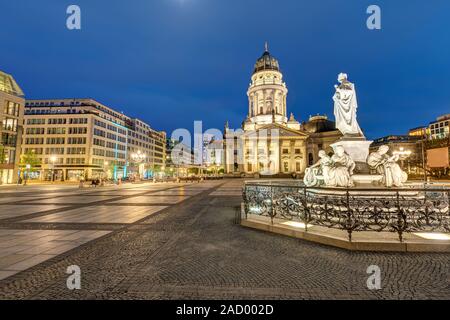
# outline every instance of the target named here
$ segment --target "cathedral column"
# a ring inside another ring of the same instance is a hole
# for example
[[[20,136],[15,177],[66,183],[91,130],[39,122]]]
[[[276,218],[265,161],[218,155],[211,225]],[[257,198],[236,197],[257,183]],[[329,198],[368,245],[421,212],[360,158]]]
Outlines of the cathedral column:
[[[283,110],[284,110],[283,106],[282,91],[278,89],[276,94],[278,103],[277,106],[278,112],[279,114],[283,114]]]

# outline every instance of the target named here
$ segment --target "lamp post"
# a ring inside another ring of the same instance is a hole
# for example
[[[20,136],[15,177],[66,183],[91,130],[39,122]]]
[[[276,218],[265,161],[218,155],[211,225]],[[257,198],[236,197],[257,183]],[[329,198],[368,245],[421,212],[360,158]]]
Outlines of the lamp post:
[[[136,153],[132,153],[131,156],[132,160],[137,164],[138,164],[138,172],[140,179],[142,174],[141,171],[143,171],[144,160],[145,161],[147,157],[147,156],[139,150]]]
[[[55,163],[57,160],[56,155],[55,157],[54,155],[50,157],[50,161],[52,165],[52,172],[51,170],[52,182],[56,181],[55,180],[55,171],[54,166],[55,168]]]

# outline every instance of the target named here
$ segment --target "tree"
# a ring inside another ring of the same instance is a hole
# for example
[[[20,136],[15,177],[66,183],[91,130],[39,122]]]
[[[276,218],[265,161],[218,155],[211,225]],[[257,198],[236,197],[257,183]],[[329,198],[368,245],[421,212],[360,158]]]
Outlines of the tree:
[[[5,152],[5,148],[2,143],[1,145],[0,143],[0,164],[3,164],[5,162],[6,156]],[[3,170],[0,169],[0,184],[2,184],[3,180]]]
[[[6,156],[5,152],[5,148],[4,148],[3,144],[0,144],[0,164],[3,164],[5,161]]]

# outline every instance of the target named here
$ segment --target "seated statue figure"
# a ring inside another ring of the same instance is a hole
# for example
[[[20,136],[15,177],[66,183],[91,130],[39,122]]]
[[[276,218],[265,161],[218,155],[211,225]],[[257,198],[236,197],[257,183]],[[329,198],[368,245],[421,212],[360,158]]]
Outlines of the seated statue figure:
[[[407,173],[403,171],[397,163],[399,159],[398,155],[389,156],[387,153],[389,151],[389,147],[385,145],[379,147],[379,149],[368,156],[367,161],[369,167],[375,170],[380,174],[383,175],[383,183],[388,187],[401,187],[406,182],[408,177]]]
[[[334,164],[334,168],[333,168],[335,180],[335,186],[344,187],[350,187],[354,185],[352,177],[354,169],[355,169],[356,165],[352,158],[346,153],[344,147],[339,145],[335,147],[335,153],[331,159]]]
[[[320,159],[317,163],[307,168],[305,172],[304,181],[305,185],[309,187],[322,185],[322,183],[328,186],[334,186],[335,184],[334,174],[333,167],[333,163],[331,159],[324,150],[320,150],[318,154]]]

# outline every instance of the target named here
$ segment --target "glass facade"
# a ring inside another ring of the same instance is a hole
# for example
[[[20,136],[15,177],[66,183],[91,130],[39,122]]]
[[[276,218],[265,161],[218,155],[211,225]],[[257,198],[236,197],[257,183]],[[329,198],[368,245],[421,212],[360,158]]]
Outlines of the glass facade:
[[[23,109],[25,102],[23,98],[23,92],[12,77],[9,75],[0,71],[0,184],[14,183],[18,177],[19,165],[19,153],[17,150],[20,146],[21,136],[21,132],[23,117]]]

